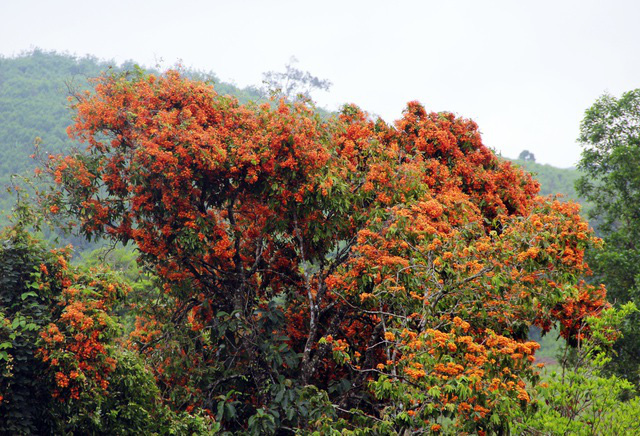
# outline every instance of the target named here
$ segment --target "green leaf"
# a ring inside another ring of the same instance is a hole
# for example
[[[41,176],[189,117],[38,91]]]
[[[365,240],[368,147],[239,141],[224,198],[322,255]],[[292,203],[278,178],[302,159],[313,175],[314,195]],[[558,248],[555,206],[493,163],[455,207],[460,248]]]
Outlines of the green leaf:
[[[29,291],[21,294],[21,299],[24,301],[26,298],[31,297],[37,297],[37,293],[33,291]]]

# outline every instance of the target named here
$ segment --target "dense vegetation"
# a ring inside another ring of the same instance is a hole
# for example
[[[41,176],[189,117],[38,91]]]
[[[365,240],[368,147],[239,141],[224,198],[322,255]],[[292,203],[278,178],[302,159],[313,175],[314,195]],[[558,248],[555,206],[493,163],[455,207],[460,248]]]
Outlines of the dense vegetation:
[[[37,138],[43,153],[53,153],[68,152],[73,145],[66,132],[71,120],[68,97],[74,92],[91,89],[87,79],[98,76],[104,71],[113,70],[117,71],[135,68],[133,62],[127,62],[121,65],[111,62],[102,61],[92,57],[84,57],[80,58],[68,55],[36,50],[14,58],[0,58],[0,184],[3,188],[0,192],[0,210],[9,211],[14,200],[6,193],[5,186],[11,185],[11,174],[31,174],[37,164],[30,157],[34,152],[34,144]],[[220,82],[213,74],[188,70],[187,75],[216,83],[216,89],[222,94],[232,94],[243,102],[260,99],[260,94],[254,89],[240,89],[232,85]],[[0,215],[0,223],[7,223]]]
[[[595,274],[595,279],[606,284],[610,294],[610,300],[619,305],[630,301],[640,304],[640,195],[640,90],[636,89],[624,94],[619,98],[604,94],[587,112],[582,124],[580,140],[585,147],[579,167],[585,173],[577,185],[578,193],[594,204],[589,215],[606,241],[605,250],[592,253],[591,260]],[[616,344],[618,356],[610,366],[615,372],[632,380],[636,383],[640,382],[640,319],[636,314],[624,328],[625,337]]]
[[[429,113],[419,103],[411,102],[393,127],[350,104],[333,117],[322,116],[302,99],[245,104],[175,71],[153,75],[134,68],[129,71],[114,70],[91,83],[92,92],[72,94],[73,124],[69,131],[78,148],[60,145],[61,154],[42,159],[37,205],[17,204],[13,222],[0,236],[0,433],[17,434],[439,434],[633,434],[640,431],[640,408],[633,383],[610,373],[615,360],[609,350],[636,311],[633,303],[609,307],[604,286],[590,278],[589,257],[602,267],[596,254],[601,244],[579,214],[577,205],[540,196],[539,184],[527,173],[483,146],[476,124],[448,113]],[[103,256],[94,251],[72,265],[70,248],[53,248],[32,235],[50,220],[91,240],[101,237],[115,246]],[[558,373],[544,372],[536,362],[537,343],[527,339],[532,326],[543,332],[556,331],[566,340]],[[530,154],[521,164],[534,165]]]
[[[34,151],[34,143],[38,137],[43,154],[67,152],[73,145],[66,132],[71,120],[68,98],[71,92],[91,88],[86,79],[99,76],[103,71],[134,69],[133,61],[120,65],[90,57],[80,58],[68,55],[35,50],[15,58],[0,58],[0,186],[4,187],[10,184],[11,174],[30,174],[37,164],[29,157]],[[560,169],[547,165],[538,164],[530,160],[515,160],[516,163],[535,175],[540,184],[540,194],[547,195],[560,193],[572,200],[581,202],[574,189],[574,183],[578,177],[577,171],[572,169]],[[218,93],[235,96],[242,103],[259,100],[262,95],[255,89],[249,88],[241,89],[217,79],[213,73],[194,71],[186,71],[187,76],[214,82]],[[0,193],[0,210],[6,211],[10,210],[13,199],[2,189]],[[272,72],[268,77],[273,82],[272,89],[277,87],[277,79],[283,79]],[[288,64],[287,69],[294,68]],[[290,88],[295,85],[288,83]],[[0,216],[0,222],[5,222]]]

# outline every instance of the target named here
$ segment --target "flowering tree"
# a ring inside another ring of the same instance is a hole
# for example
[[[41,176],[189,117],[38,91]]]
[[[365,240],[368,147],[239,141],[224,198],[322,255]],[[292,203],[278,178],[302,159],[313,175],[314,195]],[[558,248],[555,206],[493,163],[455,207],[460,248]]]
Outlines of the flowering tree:
[[[0,344],[0,432],[8,434],[42,434],[65,430],[54,421],[61,416],[81,415],[106,395],[110,376],[115,367],[114,351],[111,343],[118,331],[115,320],[110,316],[111,305],[126,291],[126,287],[107,271],[86,271],[69,266],[70,247],[50,250],[40,241],[30,235],[24,220],[0,233]]]
[[[176,410],[203,410],[217,419],[224,430],[270,433],[295,429],[397,431],[501,432],[509,428],[511,416],[531,410],[531,390],[538,377],[535,365],[536,343],[527,341],[528,328],[534,324],[546,331],[557,324],[568,341],[578,342],[590,334],[585,319],[606,307],[604,289],[587,285],[581,279],[589,270],[583,259],[584,249],[597,242],[578,215],[577,206],[537,197],[538,185],[529,175],[501,160],[482,144],[476,124],[447,113],[427,113],[419,103],[411,102],[395,126],[371,120],[355,106],[345,106],[339,116],[324,121],[302,102],[241,106],[232,98],[218,96],[211,87],[171,72],[159,77],[137,73],[98,78],[94,92],[76,96],[76,119],[69,134],[87,145],[84,151],[51,159],[47,169],[59,186],[46,198],[49,212],[75,218],[75,224],[88,237],[103,236],[138,247],[140,259],[156,273],[164,287],[154,304],[142,305],[130,344],[152,362],[164,400]]]

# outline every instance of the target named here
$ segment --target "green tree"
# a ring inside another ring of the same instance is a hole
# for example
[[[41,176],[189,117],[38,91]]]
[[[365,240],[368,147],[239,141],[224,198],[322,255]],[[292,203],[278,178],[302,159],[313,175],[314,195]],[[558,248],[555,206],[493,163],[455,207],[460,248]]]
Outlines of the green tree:
[[[573,348],[566,347],[561,364],[561,370],[553,371],[537,387],[536,396],[539,407],[533,415],[517,419],[515,429],[517,434],[557,434],[586,435],[607,434],[618,435],[637,434],[640,430],[640,399],[636,396],[624,402],[621,398],[635,395],[635,387],[629,381],[614,375],[605,375],[602,370],[612,359],[610,346],[618,335],[617,331],[623,323],[624,319],[637,311],[634,303],[627,303],[618,310],[613,308],[603,311],[601,318],[587,318],[586,323],[594,334]]]
[[[595,281],[606,283],[610,300],[618,305],[632,300],[637,304],[640,298],[640,89],[627,92],[619,98],[604,94],[587,111],[581,126],[581,133],[579,140],[584,146],[579,168],[584,174],[576,184],[577,192],[594,205],[589,214],[598,232],[603,236],[606,244],[604,250],[591,254],[592,259],[590,263],[595,273]],[[616,346],[619,356],[610,365],[617,373],[625,376],[636,383],[640,382],[638,367],[640,360],[640,319],[636,314],[626,326],[624,338]]]
[[[268,95],[269,94],[281,95],[288,100],[311,100],[311,92],[316,90],[329,91],[332,84],[329,80],[320,78],[313,75],[310,72],[301,70],[294,65],[299,61],[295,57],[291,57],[289,61],[285,66],[285,72],[270,71],[263,73],[263,81],[264,87],[263,92]]]
[[[535,162],[535,155],[527,150],[523,150],[520,154],[518,158],[519,160]]]

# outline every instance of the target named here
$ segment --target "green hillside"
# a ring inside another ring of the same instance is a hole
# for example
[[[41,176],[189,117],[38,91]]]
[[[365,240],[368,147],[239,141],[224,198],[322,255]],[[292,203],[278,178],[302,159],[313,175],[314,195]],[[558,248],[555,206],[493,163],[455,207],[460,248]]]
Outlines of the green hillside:
[[[591,205],[578,195],[575,188],[575,182],[580,178],[581,174],[579,170],[574,168],[559,168],[546,164],[541,164],[530,160],[514,159],[509,159],[515,164],[523,168],[527,171],[533,174],[540,184],[540,194],[546,196],[560,194],[563,199],[577,201],[583,208],[581,214],[585,219],[587,216],[586,212],[590,209]]]

